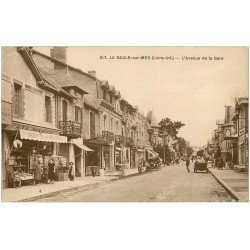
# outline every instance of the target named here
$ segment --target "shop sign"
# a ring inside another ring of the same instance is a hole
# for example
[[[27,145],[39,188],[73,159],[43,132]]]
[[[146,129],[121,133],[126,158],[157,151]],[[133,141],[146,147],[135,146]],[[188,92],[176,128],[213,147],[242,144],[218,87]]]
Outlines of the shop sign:
[[[2,101],[2,123],[4,124],[11,125],[12,121],[12,104],[4,101]]]
[[[35,132],[36,131],[22,130],[21,128],[20,133],[21,139],[35,140],[39,141],[48,142],[67,143],[67,138],[66,136],[62,136],[54,134],[50,134]]]

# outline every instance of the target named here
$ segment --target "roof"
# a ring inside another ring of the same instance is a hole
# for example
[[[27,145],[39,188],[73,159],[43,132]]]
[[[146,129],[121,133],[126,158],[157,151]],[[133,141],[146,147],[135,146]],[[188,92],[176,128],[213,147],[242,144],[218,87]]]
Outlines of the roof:
[[[72,96],[61,88],[58,84],[51,79],[38,68],[33,59],[30,55],[29,53],[29,49],[25,47],[18,47],[18,51],[23,57],[25,61],[28,65],[36,79],[39,85],[40,85],[43,87],[48,88],[53,91],[63,94],[69,97],[73,98],[73,96]]]
[[[109,90],[115,94],[116,92],[115,87],[112,85],[110,85],[109,88]]]
[[[41,72],[44,82],[45,80],[44,86],[46,87],[50,87],[64,95],[71,98],[76,98],[67,92],[62,88],[61,87],[54,79],[49,76],[44,73]]]
[[[155,117],[153,111],[148,111],[148,113],[146,117],[146,118],[149,123],[151,127],[159,127],[159,126]]]
[[[54,70],[55,69],[49,69],[39,68],[42,73],[48,77],[53,81],[57,83],[60,87],[65,88],[76,88],[83,93],[88,94],[88,92],[83,89],[82,85],[83,85],[81,81],[77,79],[75,79],[70,75],[68,75],[62,72]]]
[[[78,68],[72,67],[74,66],[68,65],[68,64],[57,59],[44,54],[40,52],[33,49],[28,49],[33,53],[38,54],[44,57],[48,58],[48,59],[61,64],[71,69],[72,70],[79,72],[90,77],[94,79],[96,79],[96,77],[91,74],[85,72]]]
[[[99,107],[91,103],[86,100],[84,100],[84,105],[97,112],[101,112],[100,111]]]
[[[28,64],[29,67],[37,81],[43,81],[42,76],[39,70],[34,61],[30,55],[28,49],[29,48],[23,47],[18,47],[17,50],[22,56],[27,64]]]

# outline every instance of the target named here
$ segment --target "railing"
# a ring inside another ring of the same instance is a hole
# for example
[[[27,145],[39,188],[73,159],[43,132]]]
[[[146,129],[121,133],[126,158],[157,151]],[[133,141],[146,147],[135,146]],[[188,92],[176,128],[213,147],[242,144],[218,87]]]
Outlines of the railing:
[[[130,146],[134,145],[134,139],[130,137],[126,137],[126,144]]]
[[[114,133],[107,131],[102,131],[101,138],[106,141],[110,142],[114,140]]]
[[[126,142],[126,138],[124,136],[120,135],[115,135],[115,142],[121,144],[125,144]]]
[[[59,127],[61,130],[61,135],[67,136],[71,138],[77,138],[81,137],[81,123],[73,121],[60,121],[59,123]]]

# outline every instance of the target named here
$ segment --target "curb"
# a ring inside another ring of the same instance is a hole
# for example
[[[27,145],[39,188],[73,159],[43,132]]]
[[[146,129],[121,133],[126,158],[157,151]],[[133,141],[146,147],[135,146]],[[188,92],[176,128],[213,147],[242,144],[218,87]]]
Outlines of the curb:
[[[106,181],[100,182],[84,185],[79,186],[75,187],[68,188],[61,190],[55,191],[50,193],[38,195],[39,196],[35,196],[28,198],[16,201],[17,202],[24,202],[35,201],[43,198],[47,198],[51,196],[77,190],[85,191],[90,190],[90,189],[99,187],[106,183],[110,183],[109,182],[121,180],[136,176],[147,174],[151,173],[151,171],[147,171],[149,172],[143,172],[142,174],[136,173],[131,174],[123,177],[124,178],[117,178],[117,176],[114,176],[114,178]]]
[[[111,181],[114,181],[118,178],[115,178],[107,181],[94,183],[83,185],[75,187],[68,188],[60,190],[45,194],[40,194],[42,195],[35,196],[28,198],[22,199],[15,202],[22,202],[35,201],[43,198],[47,198],[51,196],[68,192],[78,190],[86,191],[92,188],[95,188],[102,185],[102,184],[107,183]]]
[[[213,173],[213,172],[209,170],[211,169],[208,169],[209,171],[218,182],[228,191],[226,192],[229,192],[232,197],[236,200],[237,203],[240,199],[237,195],[235,191],[227,184]]]

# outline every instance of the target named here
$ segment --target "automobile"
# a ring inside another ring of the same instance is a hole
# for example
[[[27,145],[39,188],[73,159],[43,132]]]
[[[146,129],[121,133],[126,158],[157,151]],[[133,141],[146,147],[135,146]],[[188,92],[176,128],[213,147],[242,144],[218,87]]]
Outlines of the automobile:
[[[205,162],[200,162],[196,161],[194,164],[194,172],[203,171],[209,172],[208,171],[207,163]]]
[[[148,163],[146,167],[146,171],[155,170],[160,170],[161,167],[159,161],[158,162],[157,158],[153,158],[155,159],[150,159],[149,158]]]

